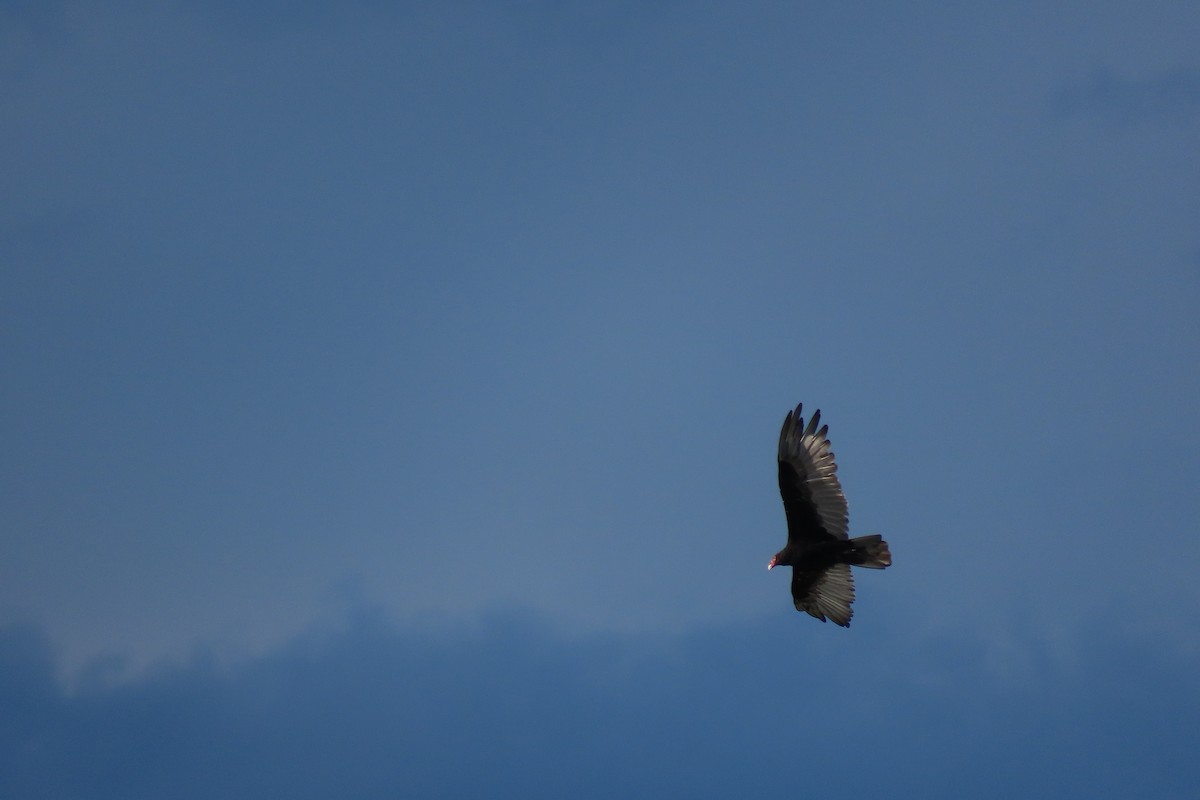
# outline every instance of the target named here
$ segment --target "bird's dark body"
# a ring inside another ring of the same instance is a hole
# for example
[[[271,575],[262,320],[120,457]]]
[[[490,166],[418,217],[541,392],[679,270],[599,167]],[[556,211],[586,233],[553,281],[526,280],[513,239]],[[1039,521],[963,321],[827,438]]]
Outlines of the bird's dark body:
[[[828,426],[818,427],[821,412],[816,410],[806,427],[802,414],[802,406],[798,405],[785,419],[780,435],[778,456],[779,484],[788,523],[788,543],[772,560],[769,566],[789,566],[793,567],[792,592],[796,608],[822,620],[831,619],[838,625],[848,626],[853,613],[854,588],[849,566],[883,569],[891,564],[890,549],[879,534],[849,539],[847,505],[836,475],[837,468],[827,435]]]
[[[831,538],[827,541],[795,544],[788,544],[776,557],[776,566],[791,566],[802,571],[817,571],[826,569],[838,563],[854,564],[864,559],[855,544],[849,540],[840,540]]]

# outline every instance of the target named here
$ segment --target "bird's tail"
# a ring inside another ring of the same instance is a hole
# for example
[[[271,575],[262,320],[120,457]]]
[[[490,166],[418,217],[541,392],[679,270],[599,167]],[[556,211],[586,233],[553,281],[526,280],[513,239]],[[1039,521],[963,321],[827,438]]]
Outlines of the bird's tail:
[[[846,562],[855,566],[878,569],[884,569],[892,564],[891,554],[888,545],[880,535],[874,534],[848,540],[849,548],[846,552]]]

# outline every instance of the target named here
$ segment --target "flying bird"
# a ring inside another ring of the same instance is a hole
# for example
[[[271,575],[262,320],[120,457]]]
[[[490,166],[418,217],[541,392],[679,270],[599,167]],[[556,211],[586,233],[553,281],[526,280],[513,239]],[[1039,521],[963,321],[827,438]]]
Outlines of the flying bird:
[[[836,474],[837,468],[827,435],[828,425],[819,427],[820,410],[814,412],[806,427],[800,403],[784,420],[778,444],[778,480],[788,525],[788,544],[769,561],[768,570],[778,566],[793,567],[791,587],[795,608],[823,621],[827,619],[848,628],[853,612],[851,608],[855,595],[850,566],[884,569],[892,564],[888,544],[877,534],[848,539],[848,514],[847,503]]]

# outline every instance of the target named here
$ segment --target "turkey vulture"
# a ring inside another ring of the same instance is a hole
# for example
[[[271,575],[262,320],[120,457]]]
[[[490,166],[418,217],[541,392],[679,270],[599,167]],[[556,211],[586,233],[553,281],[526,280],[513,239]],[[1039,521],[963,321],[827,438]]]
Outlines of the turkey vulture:
[[[788,544],[771,559],[767,569],[785,565],[793,568],[791,590],[796,608],[824,621],[828,618],[841,626],[848,627],[853,613],[851,608],[855,595],[850,566],[884,569],[892,564],[888,544],[877,534],[849,539],[847,503],[836,475],[837,468],[827,435],[828,425],[819,427],[820,411],[814,413],[805,427],[801,404],[787,415],[781,430],[778,448],[778,477],[788,525]]]

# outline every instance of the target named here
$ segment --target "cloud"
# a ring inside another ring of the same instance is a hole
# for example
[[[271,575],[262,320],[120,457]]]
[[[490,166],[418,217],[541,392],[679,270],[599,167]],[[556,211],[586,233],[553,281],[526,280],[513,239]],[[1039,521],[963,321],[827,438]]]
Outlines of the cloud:
[[[1200,71],[1180,68],[1135,78],[1119,75],[1107,69],[1096,70],[1087,80],[1067,87],[1059,91],[1053,99],[1053,108],[1057,114],[1067,117],[1077,116],[1098,118],[1112,124],[1134,124],[1142,122],[1189,121],[1200,115]]]
[[[964,634],[918,643],[901,632],[843,631],[781,615],[747,627],[721,629],[670,640],[623,636],[566,638],[524,614],[499,615],[474,630],[398,630],[373,611],[359,609],[336,635],[299,637],[273,653],[230,667],[203,656],[115,686],[94,677],[68,693],[53,683],[54,660],[44,639],[30,627],[0,631],[0,695],[6,712],[0,726],[0,796],[45,798],[431,796],[611,797],[616,795],[713,797],[786,791],[831,797],[864,795],[1122,797],[1180,797],[1200,776],[1189,750],[1200,727],[1200,704],[1190,690],[1197,658],[1132,641],[1102,646],[1096,634],[1077,668],[1044,667],[1019,683],[998,682],[988,675],[983,651]]]

